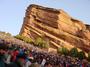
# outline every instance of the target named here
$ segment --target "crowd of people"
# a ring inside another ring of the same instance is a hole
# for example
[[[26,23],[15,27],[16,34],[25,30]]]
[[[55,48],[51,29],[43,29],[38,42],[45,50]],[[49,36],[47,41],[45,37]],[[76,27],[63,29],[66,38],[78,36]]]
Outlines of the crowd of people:
[[[7,45],[3,44],[0,44],[0,67],[90,67],[90,64],[86,59],[80,60],[77,58],[72,57],[63,55],[56,55],[51,53],[43,52],[31,49],[29,49],[25,47],[18,45],[13,44],[7,47],[4,47]]]

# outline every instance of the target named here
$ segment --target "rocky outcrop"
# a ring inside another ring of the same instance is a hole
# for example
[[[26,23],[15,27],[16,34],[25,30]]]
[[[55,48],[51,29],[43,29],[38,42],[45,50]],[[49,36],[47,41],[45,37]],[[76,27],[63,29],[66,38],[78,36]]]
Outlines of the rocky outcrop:
[[[63,46],[69,49],[74,48],[72,47],[77,47],[78,49],[83,50],[87,52],[90,51],[90,26],[88,25],[83,24],[83,22],[78,20],[71,17],[65,12],[63,10],[59,10],[51,8],[44,7],[37,5],[31,4],[33,5],[31,5],[27,8],[26,13],[24,19],[24,20],[20,33],[21,34],[25,36],[30,37],[33,39],[37,38],[38,37],[42,37],[44,40],[49,41],[51,47],[54,48],[62,47]]]
[[[86,25],[86,27],[90,32],[90,25]]]

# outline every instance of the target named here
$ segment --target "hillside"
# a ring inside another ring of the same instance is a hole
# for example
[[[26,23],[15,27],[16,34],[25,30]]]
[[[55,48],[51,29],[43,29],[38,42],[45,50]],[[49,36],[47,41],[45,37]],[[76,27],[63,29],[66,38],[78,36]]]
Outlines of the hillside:
[[[31,44],[25,42],[16,38],[9,33],[4,32],[0,32],[0,47],[2,47],[2,44],[5,49],[6,45],[8,48],[10,46],[11,48],[11,45],[21,46],[27,48],[27,49],[36,51],[40,52],[44,51],[42,52],[47,52],[39,48],[34,46]],[[0,49],[1,49],[2,48],[0,48]]]

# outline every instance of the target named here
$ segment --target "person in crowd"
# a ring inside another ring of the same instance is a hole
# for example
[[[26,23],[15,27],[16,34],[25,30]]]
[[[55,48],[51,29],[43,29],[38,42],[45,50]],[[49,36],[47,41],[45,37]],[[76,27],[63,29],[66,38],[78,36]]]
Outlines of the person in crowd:
[[[25,46],[18,46],[14,44],[15,45],[11,45],[11,47],[9,46],[10,47],[5,47],[5,49],[3,45],[0,45],[0,67],[90,67],[90,64],[86,59],[80,60],[77,58],[73,58],[69,56],[59,55],[61,56],[58,55],[50,54],[43,52],[37,51],[32,49],[32,50],[27,49]]]

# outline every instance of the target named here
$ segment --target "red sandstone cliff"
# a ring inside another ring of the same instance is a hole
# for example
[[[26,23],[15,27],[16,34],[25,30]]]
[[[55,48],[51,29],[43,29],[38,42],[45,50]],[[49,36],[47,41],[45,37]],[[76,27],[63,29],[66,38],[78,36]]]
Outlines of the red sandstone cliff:
[[[37,5],[31,4],[33,5],[31,5],[27,8],[26,13],[24,19],[24,20],[20,33],[21,34],[25,36],[30,37],[34,39],[40,36],[41,37],[46,40],[50,42],[50,46],[53,48],[56,48],[64,46],[65,47],[69,49],[74,48],[72,47],[77,47],[79,49],[83,50],[87,52],[90,51],[90,27],[89,25],[85,25],[83,22],[73,18],[67,14],[67,13],[62,10],[59,10],[51,8],[44,7]]]

